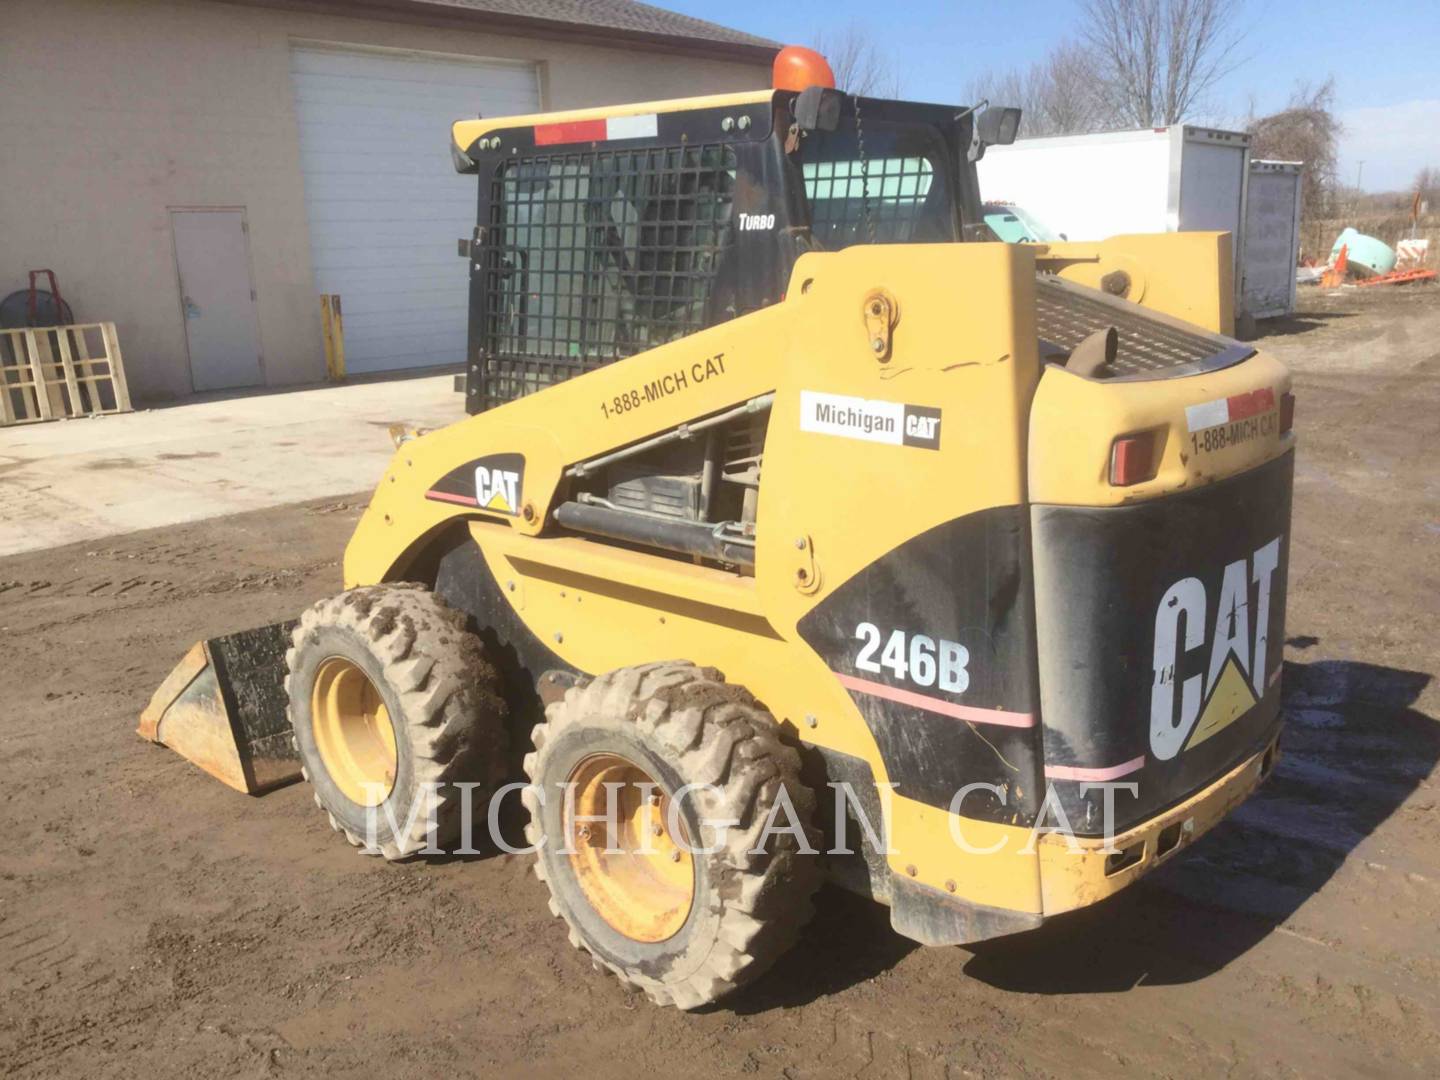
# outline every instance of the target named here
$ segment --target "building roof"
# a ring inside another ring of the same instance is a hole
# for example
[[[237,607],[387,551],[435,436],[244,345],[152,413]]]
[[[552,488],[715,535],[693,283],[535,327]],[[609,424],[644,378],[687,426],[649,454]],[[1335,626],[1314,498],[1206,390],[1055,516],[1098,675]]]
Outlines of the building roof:
[[[416,5],[444,6],[474,9],[484,13],[607,30],[757,47],[772,52],[780,47],[779,43],[711,22],[681,14],[634,0],[411,0]]]
[[[641,46],[695,55],[768,64],[780,47],[779,43],[701,19],[690,17],[636,0],[228,0],[244,4],[316,11],[359,17],[368,16],[514,34],[566,39],[584,43]]]

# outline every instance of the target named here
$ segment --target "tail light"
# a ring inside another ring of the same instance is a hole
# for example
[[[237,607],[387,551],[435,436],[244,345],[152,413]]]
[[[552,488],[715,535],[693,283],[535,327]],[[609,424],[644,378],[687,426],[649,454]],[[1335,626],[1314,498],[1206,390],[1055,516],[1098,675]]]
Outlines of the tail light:
[[[1279,433],[1282,435],[1289,432],[1293,426],[1295,402],[1295,396],[1289,392],[1285,392],[1281,395],[1279,407]]]
[[[1155,474],[1158,464],[1155,460],[1154,448],[1154,432],[1144,432],[1117,438],[1112,445],[1109,480],[1112,486],[1130,486],[1152,478]]]

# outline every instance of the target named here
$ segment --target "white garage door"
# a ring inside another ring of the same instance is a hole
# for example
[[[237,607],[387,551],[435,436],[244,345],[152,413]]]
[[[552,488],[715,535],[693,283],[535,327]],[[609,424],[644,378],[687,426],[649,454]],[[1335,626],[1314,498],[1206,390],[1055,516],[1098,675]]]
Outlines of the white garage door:
[[[293,47],[291,61],[315,280],[319,292],[341,295],[347,372],[361,373],[461,363],[465,360],[468,286],[467,262],[457,256],[456,240],[470,235],[476,221],[477,178],[455,174],[450,154],[450,124],[460,118],[530,113],[539,109],[537,73],[533,65],[423,55]]]

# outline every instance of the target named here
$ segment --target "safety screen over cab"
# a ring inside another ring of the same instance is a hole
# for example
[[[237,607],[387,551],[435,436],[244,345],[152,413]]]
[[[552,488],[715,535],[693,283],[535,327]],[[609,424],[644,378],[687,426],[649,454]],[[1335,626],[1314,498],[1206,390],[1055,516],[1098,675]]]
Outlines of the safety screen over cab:
[[[492,183],[490,222],[483,254],[484,325],[480,328],[484,363],[482,406],[487,408],[686,335],[707,325],[706,310],[722,253],[731,241],[732,197],[736,173],[732,147],[718,144],[592,151],[521,157],[502,163]]]

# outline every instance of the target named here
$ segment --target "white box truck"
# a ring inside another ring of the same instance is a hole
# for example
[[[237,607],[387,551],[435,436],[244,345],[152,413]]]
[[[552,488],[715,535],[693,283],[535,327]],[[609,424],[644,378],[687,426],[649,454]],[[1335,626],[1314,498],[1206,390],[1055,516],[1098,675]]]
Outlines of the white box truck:
[[[1014,203],[1069,240],[1100,240],[1120,234],[1212,230],[1231,232],[1234,239],[1237,313],[1247,309],[1243,299],[1241,257],[1244,248],[1249,152],[1248,134],[1184,125],[1162,128],[1017,140],[1013,145],[989,147],[978,166],[981,197],[988,203]]]
[[[1300,241],[1301,200],[1303,165],[1296,162],[1251,160],[1249,170],[1243,260],[1243,285],[1244,307],[1254,318],[1266,318],[1290,314],[1294,310],[1296,298],[1296,270]]]

